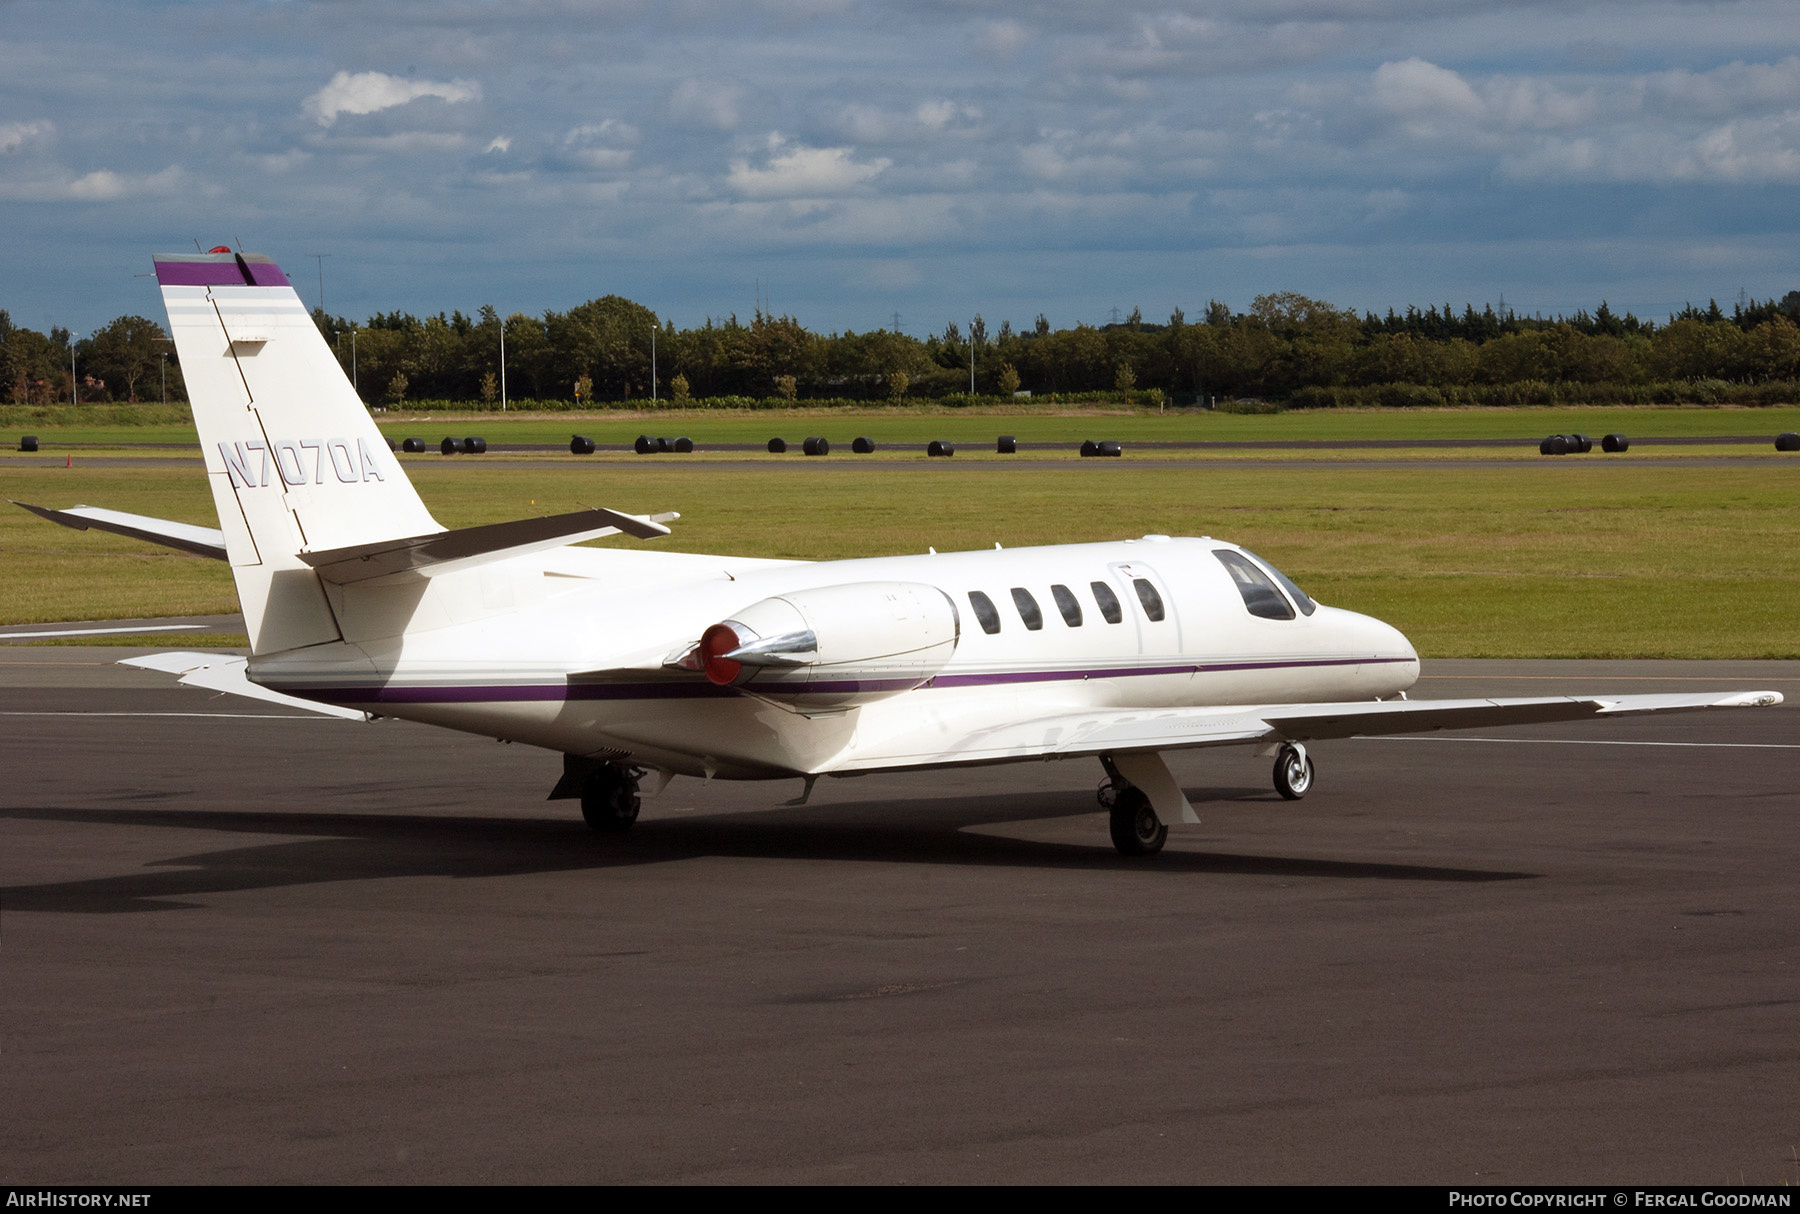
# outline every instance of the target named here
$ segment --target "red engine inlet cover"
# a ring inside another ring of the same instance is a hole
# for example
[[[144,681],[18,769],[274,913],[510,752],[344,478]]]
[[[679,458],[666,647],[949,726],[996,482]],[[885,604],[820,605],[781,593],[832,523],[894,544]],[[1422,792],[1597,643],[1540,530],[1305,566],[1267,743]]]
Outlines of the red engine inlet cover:
[[[727,686],[737,679],[742,669],[741,663],[725,659],[721,655],[735,650],[743,643],[733,629],[721,623],[709,627],[700,639],[699,650],[705,674],[716,685]]]

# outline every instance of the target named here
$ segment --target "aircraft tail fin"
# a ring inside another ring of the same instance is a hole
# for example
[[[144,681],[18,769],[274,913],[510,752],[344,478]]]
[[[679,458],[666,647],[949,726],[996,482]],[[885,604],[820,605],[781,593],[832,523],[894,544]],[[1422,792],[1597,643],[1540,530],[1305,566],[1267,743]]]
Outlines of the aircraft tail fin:
[[[339,640],[340,631],[319,579],[302,554],[390,542],[442,531],[410,483],[286,276],[269,257],[217,250],[201,254],[157,254],[155,262],[253,652],[258,654]]]

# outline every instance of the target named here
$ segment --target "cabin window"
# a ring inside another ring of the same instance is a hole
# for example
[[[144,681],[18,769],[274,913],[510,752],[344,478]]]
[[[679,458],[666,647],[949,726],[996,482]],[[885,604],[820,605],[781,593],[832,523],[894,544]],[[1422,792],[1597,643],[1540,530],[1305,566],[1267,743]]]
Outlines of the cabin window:
[[[1146,615],[1151,622],[1161,622],[1165,617],[1165,609],[1160,595],[1152,583],[1143,578],[1137,578],[1132,580],[1134,589]]]
[[[1316,609],[1317,604],[1290,579],[1268,561],[1244,549],[1245,554],[1251,557],[1279,583],[1303,615],[1310,616]]]
[[[1239,553],[1216,549],[1214,554],[1231,576],[1250,614],[1262,618],[1277,620],[1290,620],[1296,617],[1294,609],[1260,568]]]
[[[983,631],[990,635],[999,633],[1001,629],[1001,619],[993,602],[984,592],[972,591],[968,595],[971,606]]]
[[[1010,592],[1021,619],[1027,629],[1034,631],[1041,630],[1043,626],[1043,619],[1041,611],[1034,597],[1023,587],[1014,587]]]
[[[1118,624],[1122,622],[1122,612],[1120,603],[1111,586],[1104,582],[1096,581],[1090,583],[1090,589],[1105,621],[1110,624]]]
[[[1084,621],[1081,607],[1075,596],[1067,586],[1054,583],[1051,588],[1052,596],[1060,613],[1069,627],[1080,627]]]

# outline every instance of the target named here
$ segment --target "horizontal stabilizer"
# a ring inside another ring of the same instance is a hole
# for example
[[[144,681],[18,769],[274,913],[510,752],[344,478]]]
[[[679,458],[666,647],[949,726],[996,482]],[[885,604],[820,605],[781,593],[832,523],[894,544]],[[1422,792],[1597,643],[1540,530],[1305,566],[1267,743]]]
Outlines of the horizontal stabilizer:
[[[670,534],[664,523],[680,517],[674,512],[643,517],[599,508],[558,515],[432,533],[404,539],[299,554],[299,559],[314,569],[323,581],[341,585],[392,577],[430,577],[477,565],[620,533],[649,538]]]
[[[303,699],[265,688],[249,681],[246,676],[247,658],[226,654],[176,651],[151,654],[121,660],[118,664],[177,675],[181,684],[277,704],[314,713],[351,720],[366,721],[372,719],[368,713]]]
[[[227,560],[223,532],[217,529],[82,505],[58,510],[12,501],[16,505],[52,522],[78,530],[96,529],[158,544],[197,555],[219,560]]]

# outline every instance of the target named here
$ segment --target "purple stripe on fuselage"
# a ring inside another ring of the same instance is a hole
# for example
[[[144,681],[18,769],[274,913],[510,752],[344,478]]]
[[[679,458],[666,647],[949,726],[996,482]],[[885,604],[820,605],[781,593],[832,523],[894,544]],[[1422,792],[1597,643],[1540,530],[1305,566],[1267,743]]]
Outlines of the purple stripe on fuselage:
[[[276,688],[290,695],[339,704],[402,703],[471,703],[595,701],[719,698],[734,695],[737,689],[704,682],[574,683],[567,684]],[[1092,679],[1220,673],[1239,671],[1406,663],[1414,658],[1348,658],[1076,669],[1070,670],[1009,672],[938,676],[921,686],[920,690]],[[795,694],[835,694],[872,690],[904,690],[914,685],[911,679],[879,681],[843,680],[804,685],[778,682],[757,690]]]

